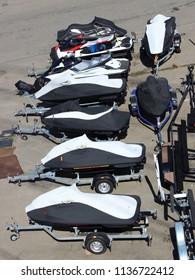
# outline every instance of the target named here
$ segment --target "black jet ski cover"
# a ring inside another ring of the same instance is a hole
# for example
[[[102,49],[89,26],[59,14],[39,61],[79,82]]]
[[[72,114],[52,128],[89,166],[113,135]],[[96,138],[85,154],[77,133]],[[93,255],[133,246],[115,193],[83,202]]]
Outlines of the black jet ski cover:
[[[156,78],[153,76],[149,76],[146,80],[138,85],[137,88],[136,92],[138,100],[138,104],[140,108],[144,110],[147,114],[154,116],[161,116],[165,113],[169,106],[170,102],[170,91],[169,87],[168,82],[165,78]]]
[[[111,79],[106,75],[102,75],[86,77],[79,79],[68,74],[68,77],[64,80],[63,76],[58,80],[54,79],[50,81],[43,87],[35,93],[35,98],[47,102],[54,102],[58,103],[63,102],[70,100],[79,99],[84,103],[96,100],[96,101],[103,97],[107,97],[115,95],[120,94],[125,91],[127,83],[126,79],[122,78]]]
[[[168,52],[173,43],[174,33],[176,29],[176,21],[175,17],[171,17],[165,22],[166,26],[166,30],[164,42],[163,50]]]
[[[170,17],[166,20],[165,21],[165,32],[163,45],[162,52],[163,53],[169,52],[170,47],[172,47],[173,43],[174,34],[176,29],[176,18],[174,17]],[[142,43],[148,54],[149,52],[150,54],[150,49],[147,34],[147,32],[146,31],[143,40],[142,38]],[[150,26],[152,23],[153,25],[153,19],[149,19],[147,23],[147,26]],[[155,34],[154,35],[155,37]],[[159,56],[159,53],[158,54]]]
[[[42,123],[49,127],[57,128],[62,131],[69,132],[76,132],[76,131],[85,133],[90,132],[117,132],[129,125],[130,116],[129,112],[120,111],[112,107],[106,106],[82,107],[79,104],[79,100],[72,101],[68,101],[64,103],[57,105],[53,107],[42,115],[41,118]]]
[[[47,225],[60,228],[79,226],[91,226],[95,227],[98,226],[119,228],[132,225],[138,220],[141,202],[140,197],[136,196],[119,195],[105,194],[106,195],[91,193],[86,193],[82,192],[74,185],[67,187],[62,186],[39,196],[29,205],[25,209],[26,212],[29,218],[33,221],[43,225]]]
[[[145,144],[127,144],[122,142],[116,141],[102,141],[98,142],[92,141],[85,135],[74,138],[68,141],[58,145],[53,148],[41,161],[44,167],[65,169],[68,170],[76,170],[86,168],[90,168],[96,166],[120,166],[118,165],[134,166],[137,164],[144,162],[145,163]]]

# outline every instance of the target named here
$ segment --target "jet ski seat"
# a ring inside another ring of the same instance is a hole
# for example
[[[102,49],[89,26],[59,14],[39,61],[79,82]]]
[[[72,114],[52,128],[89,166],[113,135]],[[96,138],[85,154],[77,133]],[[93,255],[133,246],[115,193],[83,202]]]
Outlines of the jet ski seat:
[[[77,64],[76,66],[71,69],[78,72],[80,71],[90,69],[94,67],[102,66],[103,65],[111,59],[111,53],[107,53],[105,54],[104,54],[98,57],[91,57],[93,58],[89,60],[85,59],[82,60],[81,63]]]

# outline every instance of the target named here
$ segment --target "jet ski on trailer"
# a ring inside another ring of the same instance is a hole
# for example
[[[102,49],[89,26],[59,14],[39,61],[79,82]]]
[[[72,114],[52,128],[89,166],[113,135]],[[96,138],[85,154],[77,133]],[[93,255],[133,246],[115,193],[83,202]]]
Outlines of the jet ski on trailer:
[[[163,142],[162,135],[161,131],[171,117],[172,113],[177,107],[177,99],[176,92],[172,91],[170,87],[166,78],[160,77],[148,76],[146,80],[138,85],[136,89],[132,91],[132,95],[130,97],[130,102],[129,109],[132,116],[137,117],[140,122],[150,128],[153,129],[158,138],[157,145],[155,148],[156,151],[160,149]]]
[[[181,36],[176,28],[176,21],[175,17],[169,17],[159,14],[147,22],[145,33],[143,38],[141,41],[140,58],[144,65],[149,66],[147,67],[152,67],[154,74],[157,75],[160,64],[161,66],[165,62],[175,53],[181,53]]]
[[[80,99],[80,104],[87,105],[93,105],[100,104],[113,105],[115,102],[119,107],[125,100],[127,83],[127,79],[130,63],[128,59],[112,59],[109,53],[98,57],[92,58],[89,60],[75,59],[75,57],[63,58],[59,60],[55,67],[52,67],[47,71],[35,80],[34,84],[28,84],[20,80],[15,84],[18,94],[22,95],[30,101],[25,107],[14,114],[17,116],[39,115],[56,105],[71,100]],[[64,67],[59,66],[63,63]]]
[[[19,134],[23,140],[27,140],[27,134],[38,135],[42,135],[54,142],[58,144],[68,140],[72,138],[80,136],[85,134],[91,139],[95,141],[104,140],[118,140],[122,139],[126,137],[129,126],[130,118],[130,113],[123,111],[119,111],[117,107],[112,107],[101,105],[102,106],[86,107],[81,107],[79,104],[79,99],[74,101],[68,101],[64,103],[57,105],[53,107],[42,115],[39,119],[35,119],[33,127],[27,128],[22,128],[18,125],[14,130],[14,133]]]
[[[69,54],[73,52],[76,57],[88,57],[101,54],[106,52],[109,50],[112,54],[113,57],[125,57],[131,60],[134,44],[135,36],[136,38],[134,31],[128,36],[126,30],[115,25],[112,21],[99,17],[95,17],[93,21],[89,23],[85,24],[72,24],[68,26],[68,28],[57,31],[57,40],[58,44],[51,49],[50,57],[54,62],[60,58]]]
[[[110,78],[125,78],[127,79],[130,68],[130,60],[123,58],[112,58],[110,53],[107,53],[97,57],[93,57],[87,60],[87,59],[76,58],[72,55],[68,57],[63,57],[54,64],[46,71],[35,80],[34,84],[27,84],[26,82],[19,80],[15,85],[17,89],[17,93],[21,95],[25,93],[34,94],[40,90],[43,87],[50,81],[55,80],[55,84],[58,84],[58,79],[61,84],[68,81],[71,77],[75,77],[76,79],[80,79],[93,76],[106,75]],[[33,72],[36,74],[36,71]],[[31,74],[32,76],[33,70]]]
[[[146,161],[146,149],[144,144],[128,144],[117,141],[98,141],[100,142],[91,141],[85,134],[60,144],[56,146],[42,159],[40,164],[31,172],[27,174],[13,176],[8,178],[10,183],[20,183],[23,181],[32,181],[44,179],[53,181],[67,185],[71,185],[76,182],[79,185],[86,184],[90,184],[92,189],[100,193],[111,193],[115,187],[116,188],[119,181],[142,180],[144,165]]]
[[[130,66],[131,64],[129,59],[123,58],[114,58],[112,57],[110,52],[97,56],[92,57],[87,59],[83,58],[75,58],[75,56],[74,55],[70,55],[66,57],[63,57],[53,64],[52,65],[49,71],[49,74],[52,74],[69,71],[72,75],[90,76],[91,75],[107,75],[112,78],[127,78],[128,74],[130,70]],[[68,67],[69,63],[70,65],[69,59],[72,63],[72,67]],[[44,75],[44,76],[49,75],[47,71]]]
[[[139,196],[117,195],[107,194],[103,195],[91,193],[83,193],[74,185],[68,187],[62,186],[39,196],[35,199],[25,209],[30,225],[26,226],[19,226],[13,221],[7,225],[7,229],[14,233],[11,237],[12,242],[16,240],[20,237],[20,232],[25,231],[32,231],[43,230],[53,238],[58,241],[83,241],[83,247],[92,253],[97,254],[103,254],[110,247],[113,240],[145,240],[151,246],[152,236],[147,233],[148,221],[148,217],[151,216],[155,219],[157,216],[157,210],[151,210],[141,211],[141,201]],[[58,237],[55,232],[60,231],[68,231],[74,235]]]
[[[15,116],[40,115],[52,107],[65,102],[72,100],[79,99],[80,105],[85,106],[104,105],[108,105],[112,106],[114,104],[119,106],[125,102],[126,93],[127,87],[127,80],[124,78],[110,78],[106,75],[101,75],[97,76],[94,76],[82,78],[77,78],[69,76],[65,82],[63,78],[56,81],[55,79],[50,81],[43,87],[34,94],[23,94],[24,97],[28,98],[29,102],[24,109],[20,110],[15,113]]]

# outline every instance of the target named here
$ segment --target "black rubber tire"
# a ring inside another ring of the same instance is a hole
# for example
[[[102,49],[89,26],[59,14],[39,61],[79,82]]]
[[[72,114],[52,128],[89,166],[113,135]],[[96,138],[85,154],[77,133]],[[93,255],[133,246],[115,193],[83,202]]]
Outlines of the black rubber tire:
[[[178,53],[176,54],[181,53],[181,48],[180,47],[176,47],[175,49],[175,53]]]
[[[94,187],[96,192],[102,194],[108,194],[112,193],[114,187],[114,183],[110,180],[105,178],[106,179],[97,179],[94,183]]]
[[[131,95],[133,96],[130,96],[130,99],[129,110],[132,116],[135,117],[137,116],[137,100],[135,95]]]
[[[84,245],[87,250],[92,253],[97,255],[102,254],[106,252],[110,242],[108,237],[105,233],[101,232],[96,232],[98,233],[89,233],[86,238],[85,241]]]
[[[12,234],[10,237],[11,242],[12,241],[14,241],[18,240],[19,236],[16,234]]]
[[[29,140],[28,139],[27,135],[23,134],[22,136],[21,134],[21,139],[25,141]]]

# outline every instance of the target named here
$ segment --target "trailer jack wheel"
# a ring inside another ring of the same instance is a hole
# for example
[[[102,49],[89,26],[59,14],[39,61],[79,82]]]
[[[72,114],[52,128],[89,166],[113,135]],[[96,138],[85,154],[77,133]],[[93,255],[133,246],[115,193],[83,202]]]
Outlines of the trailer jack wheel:
[[[19,237],[19,234],[12,234],[10,237],[11,242],[12,241],[15,241],[19,239],[20,235]]]
[[[21,135],[21,139],[25,141],[29,139],[28,138],[27,135]]]
[[[149,235],[147,241],[147,245],[150,246],[152,245],[152,239],[153,239],[152,235]]]

